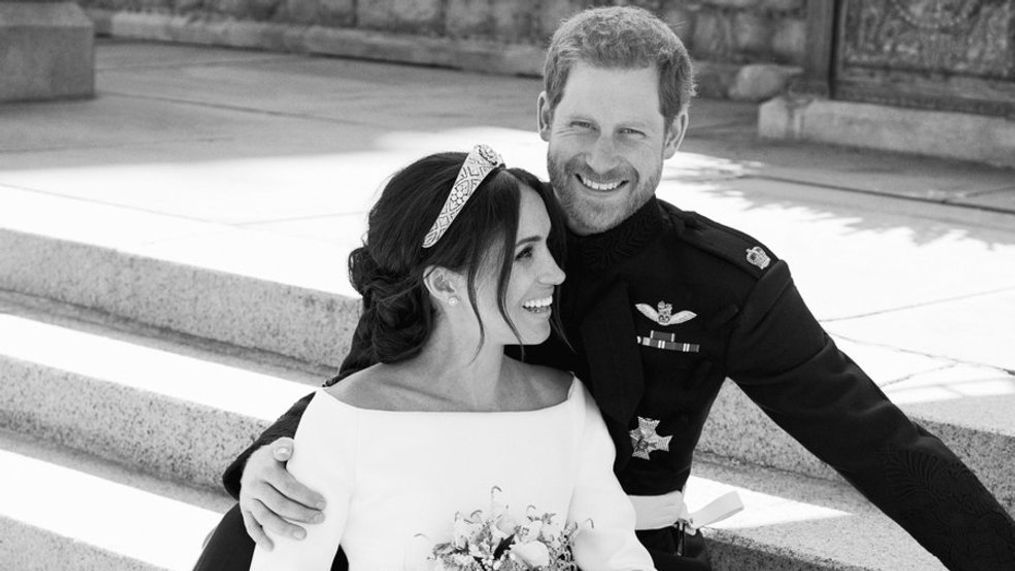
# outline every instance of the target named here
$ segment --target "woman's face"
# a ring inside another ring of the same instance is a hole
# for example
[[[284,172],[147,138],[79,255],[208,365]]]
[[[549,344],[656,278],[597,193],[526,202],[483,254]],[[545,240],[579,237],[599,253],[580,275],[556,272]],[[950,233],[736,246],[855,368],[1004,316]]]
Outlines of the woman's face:
[[[542,200],[535,190],[523,185],[521,189],[518,231],[513,251],[508,253],[512,258],[512,269],[506,289],[505,302],[506,313],[514,324],[524,344],[538,344],[546,340],[551,332],[550,321],[554,288],[563,282],[565,274],[556,263],[548,247],[547,241],[551,228],[550,219]],[[477,304],[489,340],[507,344],[517,344],[518,340],[498,308],[497,284],[500,268],[491,260],[477,278]]]

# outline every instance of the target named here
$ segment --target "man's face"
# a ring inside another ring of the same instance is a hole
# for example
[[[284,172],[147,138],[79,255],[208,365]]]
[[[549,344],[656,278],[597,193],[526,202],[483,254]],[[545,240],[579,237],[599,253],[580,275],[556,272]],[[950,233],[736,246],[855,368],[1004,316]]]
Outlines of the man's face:
[[[540,137],[548,143],[548,168],[555,193],[567,217],[570,230],[581,235],[603,232],[618,225],[640,207],[653,195],[660,180],[663,161],[674,155],[683,137],[688,117],[683,110],[668,126],[661,112],[658,91],[658,74],[655,67],[639,69],[605,69],[578,62],[571,70],[560,102],[552,112],[545,92],[539,95],[538,116]]]

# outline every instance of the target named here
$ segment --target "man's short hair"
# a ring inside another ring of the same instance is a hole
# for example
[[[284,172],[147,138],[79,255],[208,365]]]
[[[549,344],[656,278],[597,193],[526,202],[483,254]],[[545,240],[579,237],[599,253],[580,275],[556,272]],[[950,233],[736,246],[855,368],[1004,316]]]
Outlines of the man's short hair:
[[[660,110],[668,125],[679,112],[687,106],[694,93],[693,67],[685,46],[669,26],[647,10],[635,7],[604,7],[586,10],[564,21],[554,34],[548,50],[544,68],[544,86],[551,110],[555,109],[562,97],[570,71],[578,61],[600,68],[642,69],[655,65],[660,77],[659,88]]]

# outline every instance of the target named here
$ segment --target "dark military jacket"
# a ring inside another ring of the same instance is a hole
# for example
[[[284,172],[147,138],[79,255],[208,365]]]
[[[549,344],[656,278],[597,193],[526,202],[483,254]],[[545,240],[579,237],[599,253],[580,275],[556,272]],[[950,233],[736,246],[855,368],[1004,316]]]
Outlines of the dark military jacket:
[[[908,419],[853,361],[839,351],[804,304],[793,283],[787,264],[749,236],[653,198],[619,227],[593,236],[570,236],[561,304],[567,342],[556,338],[524,352],[526,360],[574,371],[594,395],[617,447],[616,473],[627,493],[652,496],[683,488],[690,473],[693,452],[713,401],[725,379],[730,377],[768,416],[822,460],[829,464],[952,569],[1015,569],[1015,522],[945,444]],[[225,472],[226,488],[237,497],[242,466],[251,451],[281,436],[293,436],[307,398],[296,404]],[[374,362],[359,330],[337,380]],[[639,417],[655,422],[654,432],[671,438],[667,450],[646,449],[636,430]]]

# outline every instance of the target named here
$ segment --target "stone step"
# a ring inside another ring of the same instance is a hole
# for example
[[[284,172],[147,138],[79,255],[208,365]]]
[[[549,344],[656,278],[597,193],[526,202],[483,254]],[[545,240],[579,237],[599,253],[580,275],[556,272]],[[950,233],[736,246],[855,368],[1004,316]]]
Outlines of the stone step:
[[[0,542],[0,568],[28,571],[59,569],[69,571],[100,569],[142,571],[192,568],[206,536],[233,501],[222,494],[168,482],[89,455],[5,431],[0,431],[0,527],[5,541]],[[741,571],[745,569],[810,571],[849,570],[892,571],[931,571],[945,568],[897,526],[846,485],[780,471],[743,466],[729,466],[707,459],[699,461],[688,485],[688,502],[692,510],[730,490],[739,492],[746,510],[705,530],[716,571]]]
[[[842,341],[838,345],[849,354],[875,379],[891,379],[895,375],[888,368],[911,371],[906,377],[880,386],[886,395],[915,422],[938,437],[967,464],[1008,511],[1015,515],[1015,488],[1011,459],[1015,457],[1015,382],[1015,374],[1000,369],[919,358],[922,363],[899,363],[905,357],[896,352],[878,357],[878,350]],[[830,467],[819,460],[779,427],[731,381],[727,381],[713,406],[699,443],[698,450],[737,461],[776,468],[816,477],[841,481],[841,477]]]
[[[19,503],[0,498],[0,522],[10,540],[1,555],[13,568],[138,569],[186,568],[197,554],[200,542],[230,501],[208,489],[217,487],[221,470],[247,442],[290,403],[318,384],[325,372],[280,357],[203,342],[61,304],[17,294],[0,294],[0,335],[5,341],[0,360],[0,415],[7,430],[0,439],[0,461],[19,464],[0,471],[0,489],[21,491]],[[715,458],[697,463],[688,496],[692,509],[729,489],[738,489],[749,509],[709,530],[718,569],[936,569],[933,559],[853,490],[844,484]],[[151,540],[118,530],[114,524],[137,522],[161,510],[175,514],[151,528],[159,537],[173,534],[179,541],[161,553],[150,548]],[[179,506],[144,494],[153,486],[216,498],[215,502]],[[42,496],[52,514],[71,511],[81,518],[98,511],[110,517],[109,524],[32,514],[32,496]],[[66,462],[54,462],[37,449],[119,474],[96,483],[93,473]],[[48,494],[48,489],[83,490],[84,494]],[[871,545],[892,557],[870,557]],[[146,484],[141,491],[129,489],[134,478]],[[81,562],[81,567],[66,566],[65,561]],[[170,524],[190,531],[181,535]],[[41,551],[38,562],[29,559]]]
[[[0,185],[0,289],[61,301],[186,334],[288,356],[308,362],[337,365],[345,355],[359,312],[359,298],[348,284],[344,261],[351,247],[295,237],[24,190]],[[354,228],[349,233],[358,236],[360,231]]]
[[[0,187],[0,288],[62,301],[191,336],[221,341],[231,348],[244,347],[334,367],[344,357],[358,312],[358,302],[335,263],[326,271],[317,260],[342,260],[349,248],[233,227]],[[914,356],[909,363],[896,350],[879,357],[871,348],[836,339],[871,375],[904,410],[943,439],[965,460],[1008,509],[1015,511],[1015,483],[1005,459],[1015,457],[1015,417],[1008,412],[1015,403],[1015,376],[1006,371]],[[779,429],[735,388],[726,386],[713,409],[699,449],[721,456],[826,478],[838,476]],[[20,363],[22,377],[33,368]],[[93,222],[86,225],[75,223],[83,218]]]
[[[162,477],[209,488],[220,488],[220,475],[227,464],[293,402],[320,384],[327,372],[280,357],[222,346],[108,319],[90,312],[16,294],[0,292],[0,410],[0,427],[76,449]]]
[[[0,527],[5,541],[0,542],[0,568],[27,571],[59,569],[67,571],[103,569],[142,571],[192,568],[206,536],[233,500],[221,494],[166,482],[80,452],[0,430]],[[930,571],[945,568],[897,526],[849,487],[778,471],[723,466],[713,461],[701,460],[688,484],[688,502],[692,509],[731,490],[739,492],[746,510],[705,530],[716,571],[752,569]]]
[[[687,503],[692,512],[713,499],[729,491],[737,491],[746,507],[743,511],[702,531],[709,540],[713,567],[717,571],[765,570],[770,571],[875,571],[932,571],[946,569],[939,560],[924,549],[899,526],[882,513],[853,488],[843,483],[757,466],[729,464],[726,459],[699,453],[686,490]]]
[[[10,432],[0,432],[0,568],[23,571],[75,571],[114,570],[145,571],[191,569],[199,554],[203,541],[233,500],[222,494],[171,483],[126,469],[122,466]]]

